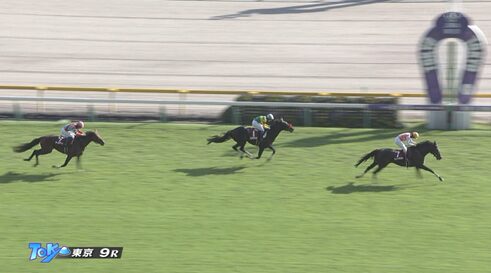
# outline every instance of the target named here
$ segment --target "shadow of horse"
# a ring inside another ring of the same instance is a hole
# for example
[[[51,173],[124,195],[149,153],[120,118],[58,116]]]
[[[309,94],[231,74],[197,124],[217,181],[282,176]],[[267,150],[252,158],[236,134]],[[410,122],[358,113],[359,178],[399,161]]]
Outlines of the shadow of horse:
[[[336,187],[334,186],[330,186],[326,188],[327,191],[331,191],[331,193],[336,194],[349,194],[357,192],[387,192],[399,190],[403,189],[404,187],[392,185],[354,185],[354,182],[349,182],[348,184]]]
[[[283,143],[284,146],[289,147],[297,147],[310,148],[327,145],[337,144],[354,143],[385,139],[390,139],[394,138],[403,131],[417,131],[423,133],[427,132],[429,130],[423,126],[417,126],[403,129],[376,129],[368,130],[348,129],[344,129],[340,131],[336,131],[325,135],[309,137],[295,140],[287,143]]]
[[[211,167],[205,168],[183,169],[176,169],[173,171],[184,173],[188,176],[199,177],[197,176],[216,175],[227,175],[234,174],[247,167],[240,166],[242,167],[231,167],[227,168]]]
[[[425,188],[440,185],[438,184],[412,184],[390,185],[354,185],[354,182],[349,182],[345,185],[339,186],[338,187],[332,186],[326,187],[326,191],[331,191],[332,194],[349,194],[357,192],[389,192],[393,191],[411,189],[425,187]]]
[[[323,12],[334,9],[344,8],[362,5],[373,4],[381,2],[388,2],[392,0],[346,0],[342,1],[323,3],[318,3],[302,5],[291,6],[275,8],[255,9],[244,10],[236,13],[232,14],[217,16],[210,18],[212,20],[217,20],[232,19],[244,17],[249,17],[255,14],[262,15],[289,14],[313,13],[318,12]]]
[[[54,177],[61,174],[57,173],[39,174],[25,174],[13,172],[8,172],[0,176],[0,184],[5,184],[15,182],[27,182],[32,183],[36,182],[55,181]]]

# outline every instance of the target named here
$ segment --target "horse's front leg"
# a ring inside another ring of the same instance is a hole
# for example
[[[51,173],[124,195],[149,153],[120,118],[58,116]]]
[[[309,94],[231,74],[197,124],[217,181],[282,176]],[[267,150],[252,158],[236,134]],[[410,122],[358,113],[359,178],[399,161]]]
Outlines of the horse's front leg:
[[[78,155],[77,158],[77,169],[81,170],[82,169],[81,162],[81,155]]]
[[[256,159],[260,159],[262,155],[262,154],[264,151],[265,147],[261,146],[259,146],[258,157],[257,155]]]
[[[73,156],[71,155],[67,155],[67,157],[63,165],[59,166],[60,167],[56,166],[52,166],[55,168],[61,168],[67,166],[68,162],[69,163]]]
[[[419,166],[416,167],[427,171],[432,173],[437,177],[438,177],[439,180],[443,182],[444,180],[443,178],[431,169],[422,164]]]
[[[268,148],[272,150],[272,154],[269,156],[268,161],[270,161],[273,157],[276,152],[276,151],[272,145],[269,145]]]

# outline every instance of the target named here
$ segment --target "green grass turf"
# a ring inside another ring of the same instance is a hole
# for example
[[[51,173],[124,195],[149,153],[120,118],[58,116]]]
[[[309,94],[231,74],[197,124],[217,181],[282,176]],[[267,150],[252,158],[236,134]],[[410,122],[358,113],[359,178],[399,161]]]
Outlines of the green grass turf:
[[[372,180],[369,175],[359,180],[354,179],[367,165],[357,169],[352,166],[361,156],[374,148],[394,146],[393,139],[399,130],[356,129],[297,128],[293,134],[283,132],[277,140],[277,155],[268,163],[269,150],[261,160],[239,159],[231,149],[232,142],[207,145],[204,138],[233,128],[233,126],[165,124],[89,123],[88,129],[98,129],[107,143],[104,147],[91,143],[83,157],[83,171],[77,171],[74,161],[63,170],[51,169],[52,164],[62,164],[64,156],[56,152],[40,157],[41,165],[33,169],[32,164],[21,160],[31,153],[14,154],[11,147],[39,136],[58,132],[61,124],[50,122],[24,122],[2,121],[0,125],[0,272],[175,272],[246,273],[275,272],[282,273],[345,272],[384,273],[490,272],[491,264],[491,189],[490,172],[491,128],[485,126],[469,131],[421,131],[422,139],[437,140],[444,160],[439,161],[428,155],[426,164],[447,179],[442,184],[432,174],[424,172],[422,179],[417,178],[414,170],[391,165],[380,173],[378,180]],[[55,260],[48,264],[28,261],[28,242],[56,242],[69,246],[125,246],[122,260]]]

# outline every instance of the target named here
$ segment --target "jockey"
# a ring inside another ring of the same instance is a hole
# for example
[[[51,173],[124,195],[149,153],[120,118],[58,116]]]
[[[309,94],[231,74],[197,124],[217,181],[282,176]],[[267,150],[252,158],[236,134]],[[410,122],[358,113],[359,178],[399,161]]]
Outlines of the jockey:
[[[265,116],[262,115],[260,116],[255,117],[252,121],[252,126],[258,130],[259,132],[260,139],[263,138],[267,137],[266,136],[267,131],[264,129],[269,129],[269,127],[268,123],[273,120],[274,120],[274,116],[270,113]]]
[[[64,144],[65,148],[69,145],[73,144],[74,141],[76,136],[85,135],[80,129],[84,128],[84,122],[82,121],[75,121],[77,122],[73,122],[66,125],[61,128],[61,136],[66,139]]]
[[[403,151],[406,156],[406,165],[408,165],[408,157],[410,156],[408,153],[408,148],[406,147],[415,146],[416,144],[415,139],[419,138],[419,133],[417,132],[407,132],[399,134],[395,139],[395,142]]]

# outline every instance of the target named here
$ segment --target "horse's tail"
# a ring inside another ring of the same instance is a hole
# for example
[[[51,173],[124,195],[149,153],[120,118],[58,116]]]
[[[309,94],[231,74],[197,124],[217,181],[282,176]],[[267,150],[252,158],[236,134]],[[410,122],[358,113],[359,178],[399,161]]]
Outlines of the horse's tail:
[[[378,151],[378,149],[376,149],[371,152],[363,156],[355,165],[355,167],[359,166],[362,163],[366,161],[370,158],[374,157]]]
[[[22,144],[13,148],[14,151],[18,153],[20,153],[26,151],[30,149],[36,145],[40,143],[42,137],[38,137],[40,138],[33,139],[31,142]]]
[[[225,135],[220,136],[216,135],[207,139],[208,143],[206,144],[215,143],[221,143],[226,141],[230,139],[231,137],[231,131],[229,131],[224,134]]]

